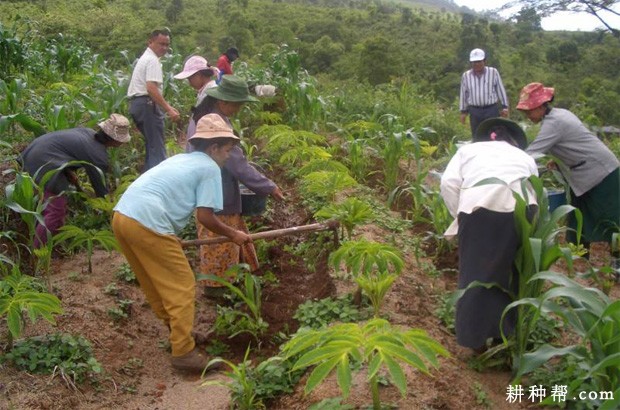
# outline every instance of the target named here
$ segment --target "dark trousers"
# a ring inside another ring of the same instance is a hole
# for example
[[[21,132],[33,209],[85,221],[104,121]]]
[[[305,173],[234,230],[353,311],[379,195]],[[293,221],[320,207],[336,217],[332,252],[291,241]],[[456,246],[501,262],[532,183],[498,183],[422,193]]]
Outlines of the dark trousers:
[[[145,96],[143,97],[137,97],[131,100],[129,110],[130,114],[139,130],[144,137],[145,143],[145,162],[142,172],[145,172],[166,159],[166,155],[164,139],[164,115],[161,109],[155,104],[151,98]]]
[[[457,302],[455,324],[458,345],[475,349],[482,347],[488,338],[501,338],[500,327],[501,317],[504,310],[513,300],[509,292],[515,294],[518,290],[518,277],[513,263],[520,243],[517,232],[513,213],[500,213],[481,208],[470,214],[462,213],[458,215],[459,225],[458,242],[459,268],[458,289],[464,289],[473,281],[496,284],[501,288],[495,287],[488,288],[476,287],[468,290]],[[506,337],[513,333],[516,322],[516,310],[510,310],[501,324]]]
[[[472,106],[468,107],[468,111],[470,120],[470,124],[472,135],[475,135],[475,132],[481,122],[489,118],[494,118],[500,116],[499,105],[495,104],[496,105],[492,105],[484,107],[476,107]]]

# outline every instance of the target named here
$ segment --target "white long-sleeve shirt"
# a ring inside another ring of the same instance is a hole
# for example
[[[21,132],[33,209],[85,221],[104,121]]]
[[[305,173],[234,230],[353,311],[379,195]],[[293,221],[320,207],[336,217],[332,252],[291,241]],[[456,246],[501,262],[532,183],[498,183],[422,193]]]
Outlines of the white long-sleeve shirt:
[[[536,163],[532,157],[520,149],[504,141],[486,141],[472,143],[461,147],[449,162],[442,176],[440,190],[445,203],[449,211],[455,220],[444,234],[449,237],[454,236],[458,233],[458,221],[457,217],[460,212],[471,213],[477,209],[483,208],[498,212],[514,212],[516,202],[513,196],[514,191],[522,196],[521,180],[538,174]],[[497,178],[506,184],[489,184],[474,186],[479,182],[489,178]],[[533,190],[528,189],[528,204],[537,204]]]

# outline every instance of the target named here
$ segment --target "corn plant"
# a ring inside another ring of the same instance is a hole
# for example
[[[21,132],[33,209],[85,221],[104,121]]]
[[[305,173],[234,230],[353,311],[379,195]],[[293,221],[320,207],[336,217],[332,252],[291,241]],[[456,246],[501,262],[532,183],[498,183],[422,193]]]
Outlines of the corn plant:
[[[88,273],[92,275],[92,256],[95,245],[98,244],[108,251],[114,250],[121,251],[112,231],[106,230],[96,230],[92,229],[84,230],[79,227],[72,225],[67,225],[60,228],[60,232],[53,237],[54,244],[62,244],[66,242],[65,246],[69,251],[78,248],[85,247],[88,265]]]
[[[230,283],[228,279],[213,275],[197,275],[197,280],[210,280],[222,285],[232,292],[234,296],[240,299],[249,311],[249,314],[239,309],[242,307],[237,304],[234,309],[228,309],[222,314],[218,315],[215,326],[218,331],[229,331],[231,338],[241,333],[250,333],[257,339],[264,333],[269,325],[262,319],[261,306],[262,290],[259,278],[250,273],[246,264],[241,264],[233,267],[227,271],[227,276],[238,277],[243,269],[243,287],[240,288]],[[220,329],[223,327],[232,327],[232,329]]]
[[[225,373],[229,380],[208,380],[201,383],[201,387],[216,386],[222,386],[228,388],[232,394],[232,400],[238,410],[260,410],[266,408],[261,398],[257,397],[256,384],[256,380],[250,376],[251,361],[248,359],[250,350],[248,346],[242,362],[236,365],[230,361],[220,358],[215,358],[208,363],[206,369],[213,365],[223,363],[231,369]]]
[[[409,329],[403,330],[393,327],[386,320],[375,318],[364,324],[353,324],[347,323],[315,330],[304,329],[295,334],[284,346],[282,350],[286,358],[300,355],[292,370],[303,369],[316,365],[307,380],[304,391],[307,395],[324,381],[327,376],[335,370],[339,387],[345,399],[349,396],[352,382],[352,372],[351,368],[353,364],[368,364],[367,379],[372,393],[373,409],[377,410],[381,409],[378,380],[381,367],[386,367],[391,380],[404,397],[407,392],[407,380],[400,363],[406,364],[426,374],[430,374],[429,367],[439,367],[438,356],[449,356],[448,352],[437,342],[420,329]]]
[[[561,319],[569,329],[575,332],[580,338],[578,342],[570,346],[556,347],[546,344],[541,346],[534,351],[521,355],[515,380],[517,384],[522,376],[533,371],[554,357],[573,356],[580,364],[581,373],[568,386],[567,398],[575,397],[582,391],[611,392],[611,400],[597,400],[591,404],[600,409],[616,409],[620,404],[620,301],[611,299],[597,288],[587,288],[557,272],[544,271],[533,275],[529,281],[550,282],[555,286],[536,298],[525,299],[521,302],[530,306],[540,314],[546,316],[553,315]]]
[[[319,219],[331,219],[339,221],[342,231],[341,236],[344,237],[344,233],[346,230],[347,239],[351,241],[354,228],[359,225],[368,222],[374,217],[374,213],[369,204],[354,197],[350,197],[341,203],[337,204],[332,204],[324,207],[314,214],[315,217]]]
[[[37,319],[42,318],[53,324],[55,323],[54,316],[63,312],[59,299],[54,295],[44,292],[41,286],[36,279],[30,276],[26,276],[21,273],[17,265],[13,265],[11,274],[5,277],[0,280],[0,318],[6,318],[9,333],[8,334],[9,348],[12,347],[13,340],[17,338],[22,334],[25,324],[25,317],[29,318],[32,323],[35,323]]]

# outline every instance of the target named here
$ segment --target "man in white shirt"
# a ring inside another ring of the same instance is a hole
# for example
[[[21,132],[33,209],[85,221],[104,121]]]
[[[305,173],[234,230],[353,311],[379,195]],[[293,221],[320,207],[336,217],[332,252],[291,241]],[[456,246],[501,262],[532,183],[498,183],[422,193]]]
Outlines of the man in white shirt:
[[[165,100],[162,93],[163,85],[163,76],[160,58],[166,54],[170,45],[170,33],[166,30],[155,30],[149,35],[148,46],[134,67],[127,94],[129,101],[129,112],[139,130],[145,138],[145,147],[146,153],[143,171],[144,172],[161,162],[166,158],[164,139],[164,113],[168,114],[171,120],[175,122],[180,120],[179,112]]]
[[[477,48],[470,51],[470,59],[471,69],[462,74],[459,103],[459,108],[461,113],[460,120],[463,125],[469,114],[472,135],[475,135],[478,126],[484,119],[499,117],[508,117],[509,112],[508,109],[509,105],[507,95],[498,70],[492,67],[486,67],[486,57],[485,52],[481,49]],[[501,104],[502,109],[500,112],[498,104]]]

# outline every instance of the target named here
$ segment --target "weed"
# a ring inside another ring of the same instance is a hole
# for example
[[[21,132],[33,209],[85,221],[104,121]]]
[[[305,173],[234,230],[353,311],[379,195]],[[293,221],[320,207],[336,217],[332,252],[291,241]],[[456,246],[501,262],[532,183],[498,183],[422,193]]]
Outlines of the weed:
[[[441,322],[451,333],[455,334],[455,305],[452,300],[452,295],[448,293],[439,296],[438,306],[434,312]]]
[[[300,326],[310,327],[315,329],[325,327],[336,321],[345,323],[350,322],[356,322],[365,318],[358,308],[354,305],[352,295],[350,294],[343,297],[335,298],[326,298],[319,300],[305,302],[298,307],[293,317],[299,322]]]
[[[230,350],[229,346],[225,343],[217,339],[214,339],[206,346],[205,351],[211,356],[221,356],[224,354],[229,352]]]
[[[126,283],[133,284],[137,284],[137,280],[134,273],[131,269],[130,265],[127,263],[123,263],[117,270],[115,273],[115,277],[120,280],[121,280]]]
[[[491,408],[492,404],[488,396],[488,393],[486,392],[481,384],[477,382],[474,382],[473,387],[473,389],[476,401],[477,404],[485,408]]]
[[[80,383],[93,376],[102,372],[102,367],[95,358],[89,341],[82,336],[75,336],[68,334],[55,333],[48,335],[33,337],[16,343],[13,349],[5,355],[6,359],[12,362],[15,366],[28,372],[48,374],[60,374],[67,384],[72,386],[76,383]]]
[[[119,292],[119,290],[116,283],[114,282],[110,282],[104,289],[104,293],[110,295],[114,296],[118,296]]]

